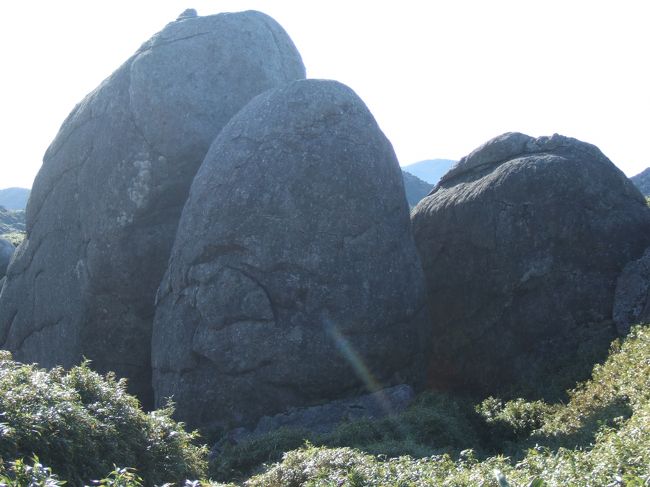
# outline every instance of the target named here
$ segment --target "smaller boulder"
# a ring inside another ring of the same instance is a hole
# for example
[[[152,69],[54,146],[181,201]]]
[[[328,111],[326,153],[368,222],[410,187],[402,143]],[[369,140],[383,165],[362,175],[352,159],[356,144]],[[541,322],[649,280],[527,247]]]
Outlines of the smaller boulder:
[[[14,252],[15,248],[12,243],[5,239],[0,239],[0,277],[3,277],[5,274]]]
[[[363,419],[381,419],[401,412],[411,405],[415,397],[414,389],[407,384],[402,384],[350,399],[337,400],[317,406],[290,409],[284,413],[262,417],[253,429],[237,428],[230,433],[229,439],[237,443],[247,440],[256,438],[281,428],[285,428],[305,430],[318,434],[325,434],[334,431],[336,427],[345,422]]]
[[[640,323],[650,323],[650,248],[648,248],[640,259],[631,262],[626,265],[617,281],[613,312],[613,317],[619,334],[626,335],[632,325]]]

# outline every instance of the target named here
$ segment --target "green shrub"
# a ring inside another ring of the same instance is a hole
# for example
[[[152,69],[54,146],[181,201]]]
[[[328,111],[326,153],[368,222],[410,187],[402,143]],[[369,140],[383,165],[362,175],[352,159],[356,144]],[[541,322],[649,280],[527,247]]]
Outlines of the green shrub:
[[[146,484],[150,484],[204,477],[206,469],[206,448],[195,445],[197,433],[186,433],[182,426],[171,419],[172,406],[145,415],[136,398],[126,393],[124,381],[117,381],[112,374],[103,377],[92,371],[86,363],[67,372],[60,368],[47,371],[12,361],[8,352],[0,352],[0,458],[5,465],[35,455],[63,479],[74,485],[102,478],[117,465],[135,468]]]
[[[250,440],[235,444],[224,440],[219,447],[220,452],[210,464],[210,476],[217,479],[226,480],[236,479],[249,474],[260,468],[263,464],[275,462],[281,459],[283,453],[303,446],[307,440],[314,437],[309,432],[297,429],[283,428]]]
[[[553,406],[540,401],[526,401],[522,398],[505,402],[497,398],[489,397],[476,406],[476,411],[482,418],[487,426],[490,445],[490,449],[504,449],[504,442],[517,442],[529,437],[534,431],[542,427],[550,416],[557,410],[557,406]]]
[[[0,463],[0,485],[4,487],[22,487],[26,486],[33,487],[59,487],[66,483],[61,481],[54,475],[49,467],[46,467],[40,463],[38,457],[34,456],[31,465],[22,459],[19,459],[9,463],[7,467],[2,463]]]

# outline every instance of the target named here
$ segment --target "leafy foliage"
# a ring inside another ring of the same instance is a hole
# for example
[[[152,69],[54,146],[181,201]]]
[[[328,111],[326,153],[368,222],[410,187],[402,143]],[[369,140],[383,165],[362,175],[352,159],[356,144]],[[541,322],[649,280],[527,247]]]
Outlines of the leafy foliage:
[[[22,459],[10,462],[7,468],[0,462],[0,485],[4,487],[21,487],[25,486],[34,487],[59,487],[66,483],[61,481],[52,473],[50,468],[45,466],[40,463],[38,457],[34,456],[32,460],[32,465]]]
[[[110,374],[104,377],[92,371],[86,363],[67,372],[60,368],[47,371],[12,361],[8,352],[0,352],[0,463],[23,466],[22,459],[35,455],[62,478],[76,485],[102,477],[119,465],[133,467],[149,484],[203,477],[206,467],[206,448],[195,445],[196,433],[186,433],[182,426],[171,419],[172,406],[145,415],[136,398],[126,393],[124,381],[118,381]]]

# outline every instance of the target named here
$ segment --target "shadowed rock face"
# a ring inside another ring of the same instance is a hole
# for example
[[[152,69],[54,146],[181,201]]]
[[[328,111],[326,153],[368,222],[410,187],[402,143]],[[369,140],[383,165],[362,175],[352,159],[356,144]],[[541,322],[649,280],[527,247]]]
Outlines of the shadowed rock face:
[[[646,324],[650,323],[650,249],[647,249],[641,258],[626,265],[617,282],[613,313],[614,320],[619,334],[624,335],[628,333],[632,325],[642,323]]]
[[[616,279],[626,262],[639,257],[650,241],[650,212],[638,190],[595,146],[557,135],[535,139],[522,134],[508,133],[493,139],[463,159],[445,175],[429,197],[424,198],[412,212],[413,231],[426,273],[434,334],[430,374],[431,386],[487,394],[531,384],[533,390],[545,385],[533,383],[545,374],[577,361],[585,349],[604,354],[615,331],[612,321],[612,308]]]
[[[0,278],[4,277],[6,271],[15,250],[14,246],[9,241],[4,239],[0,239]]]
[[[166,266],[181,211],[193,178],[210,145],[225,123],[256,94],[304,76],[304,67],[296,49],[283,29],[269,17],[256,11],[203,17],[184,17],[166,26],[74,109],[46,153],[27,208],[28,239],[21,246],[0,298],[0,346],[13,351],[17,360],[38,362],[43,366],[72,365],[85,356],[93,360],[95,368],[129,378],[131,391],[138,394],[146,406],[151,405],[150,364],[150,343],[154,296]]]
[[[332,81],[306,80],[260,95],[234,117],[214,142],[194,182],[181,219],[168,270],[160,287],[153,336],[153,380],[157,405],[173,394],[180,419],[205,430],[251,424],[258,418],[298,407],[355,395],[363,389],[416,381],[422,376],[423,349],[428,346],[424,278],[410,232],[408,212],[399,166],[391,146],[361,100],[347,87]]]

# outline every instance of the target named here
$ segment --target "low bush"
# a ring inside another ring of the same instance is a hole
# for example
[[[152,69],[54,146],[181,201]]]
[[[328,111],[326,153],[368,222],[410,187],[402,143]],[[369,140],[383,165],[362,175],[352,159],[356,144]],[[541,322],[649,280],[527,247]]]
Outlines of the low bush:
[[[16,464],[22,468],[27,460],[36,455],[39,464],[45,465],[69,484],[78,485],[102,478],[117,465],[133,467],[148,485],[206,476],[206,448],[196,445],[197,433],[187,433],[180,424],[171,419],[172,406],[147,414],[142,411],[137,399],[125,392],[125,382],[116,380],[113,375],[102,376],[92,371],[86,363],[67,371],[60,368],[47,371],[12,361],[9,353],[0,351],[0,462],[3,466],[5,476],[16,475]]]

